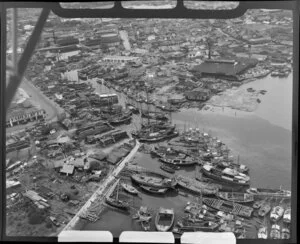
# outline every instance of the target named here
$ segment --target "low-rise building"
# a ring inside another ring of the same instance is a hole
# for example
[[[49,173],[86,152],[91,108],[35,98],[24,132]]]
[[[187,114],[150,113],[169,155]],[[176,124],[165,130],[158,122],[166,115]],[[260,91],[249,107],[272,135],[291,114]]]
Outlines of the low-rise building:
[[[199,101],[206,101],[210,98],[211,92],[209,89],[206,89],[198,88],[193,90],[189,92],[187,92],[185,93],[186,99],[190,100]]]

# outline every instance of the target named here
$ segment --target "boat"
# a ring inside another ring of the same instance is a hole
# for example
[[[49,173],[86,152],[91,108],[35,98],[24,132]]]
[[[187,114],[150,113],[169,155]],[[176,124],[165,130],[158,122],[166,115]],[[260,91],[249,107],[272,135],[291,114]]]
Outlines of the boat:
[[[138,173],[136,174],[131,175],[131,177],[132,181],[138,184],[145,186],[149,186],[159,188],[173,188],[177,183],[175,179],[173,177],[172,179],[167,176],[164,175],[159,173],[149,171],[149,172]]]
[[[145,111],[141,111],[141,116],[149,119],[159,120],[163,120],[164,121],[168,120],[168,118],[165,114],[161,113],[157,113]]]
[[[266,200],[259,200],[254,202],[253,207],[254,209],[258,209],[263,205]]]
[[[150,231],[150,225],[149,221],[141,221],[141,225],[144,231]]]
[[[247,193],[233,192],[219,192],[215,194],[217,195],[216,196],[223,199],[227,201],[230,201],[240,203],[247,203],[255,201],[253,195]]]
[[[219,226],[219,224],[215,222],[211,221],[204,221],[202,222],[198,222],[197,224],[193,225],[187,224],[183,224],[183,226],[179,228],[184,232],[190,231],[197,232],[195,231],[211,232],[215,231]]]
[[[123,189],[127,192],[131,194],[136,195],[139,193],[137,189],[134,187],[128,184],[122,183],[121,185]]]
[[[291,191],[279,189],[274,189],[256,188],[250,188],[246,190],[247,193],[252,194],[255,196],[260,197],[273,197],[290,198],[291,196]]]
[[[158,159],[164,163],[168,164],[182,167],[183,166],[189,166],[197,164],[198,161],[197,160],[192,158],[180,159],[169,159],[165,157],[161,157],[163,158]]]
[[[173,226],[172,233],[174,234],[181,235],[185,232],[179,229],[181,228],[179,228],[175,226],[174,228]]]
[[[284,208],[281,206],[277,206],[273,207],[273,208],[270,214],[270,220],[274,222],[278,221],[283,215],[284,213]]]
[[[289,207],[284,211],[283,218],[283,222],[287,223],[291,223],[291,208]]]
[[[287,228],[282,228],[281,233],[281,239],[290,239],[290,230]]]
[[[139,221],[144,221],[149,222],[151,220],[152,216],[147,206],[141,206],[137,213]]]
[[[219,185],[217,184],[200,181],[199,181],[189,178],[179,175],[176,176],[177,185],[186,190],[197,194],[210,195],[215,195],[219,190]]]
[[[117,208],[123,210],[128,211],[130,207],[128,203],[126,201],[118,200],[120,199],[115,199],[108,197],[106,197],[105,202],[109,205]]]
[[[137,139],[141,142],[144,142],[153,143],[162,141],[176,137],[180,134],[176,131],[170,130],[172,131],[166,130],[160,130],[162,131],[154,132],[147,133],[140,135],[139,134]],[[134,138],[134,134],[132,134],[133,136]]]
[[[270,236],[271,239],[279,239],[281,238],[280,227],[279,225],[275,224],[274,223],[271,227]]]
[[[51,216],[49,218],[54,225],[58,227],[60,226],[60,224],[55,217]]]
[[[265,201],[261,206],[258,211],[258,215],[261,217],[263,217],[270,212],[271,208],[271,206],[269,202],[267,201]]]
[[[146,191],[150,193],[157,194],[165,194],[168,189],[169,188],[157,188],[149,186],[146,186],[140,185],[141,188]]]
[[[160,167],[161,169],[169,173],[174,174],[175,172],[176,171],[172,168],[167,166],[168,165],[162,164]]]
[[[173,225],[175,216],[174,209],[168,209],[160,207],[160,208],[156,216],[155,221],[156,230],[165,232],[171,229],[172,225]]]
[[[219,210],[226,212],[230,212],[230,213],[244,217],[249,217],[252,215],[253,209],[253,208],[246,206],[241,205],[237,203],[231,202],[226,201],[212,198],[203,198],[203,203],[204,203],[208,206],[213,208]]]
[[[249,186],[250,182],[250,177],[242,173],[241,173],[234,169],[228,168],[222,169],[224,170],[217,169],[217,167],[210,164],[204,164],[201,170],[205,176],[206,176],[215,180],[227,183],[228,184],[238,186]]]
[[[258,231],[257,235],[259,239],[267,239],[268,237],[268,231],[267,226],[261,226],[258,230]]]

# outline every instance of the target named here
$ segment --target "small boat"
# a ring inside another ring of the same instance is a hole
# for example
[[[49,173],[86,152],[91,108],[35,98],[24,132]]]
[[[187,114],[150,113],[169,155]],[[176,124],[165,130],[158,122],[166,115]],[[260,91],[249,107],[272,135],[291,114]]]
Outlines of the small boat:
[[[273,197],[290,198],[291,196],[291,191],[279,189],[274,189],[256,188],[250,188],[246,190],[247,193],[252,194],[255,196],[262,197]]]
[[[271,227],[270,236],[271,239],[279,239],[281,238],[280,227],[279,225],[275,224],[274,223]]]
[[[162,161],[164,163],[177,166],[189,166],[197,164],[198,161],[194,159],[190,158],[186,159],[169,159],[167,158],[163,157],[158,160]]]
[[[218,228],[219,224],[215,222],[209,221],[202,221],[204,222],[200,222],[195,225],[184,225],[179,229],[185,232],[188,231],[197,231],[212,232],[216,230]]]
[[[281,206],[277,206],[273,207],[273,208],[270,214],[270,220],[274,222],[278,221],[283,215],[284,213],[284,208]]]
[[[60,224],[55,217],[51,216],[49,218],[54,225],[58,227],[60,226]]]
[[[141,206],[137,213],[139,217],[140,222],[141,221],[145,221],[149,222],[151,220],[152,216],[148,209],[149,208],[145,206]]]
[[[258,229],[258,233],[257,234],[259,239],[267,239],[268,237],[268,230],[266,226],[262,226]]]
[[[281,239],[290,239],[290,230],[287,228],[282,228],[281,233]]]
[[[242,203],[247,203],[255,201],[253,195],[247,193],[231,192],[219,192],[215,194],[217,195],[216,196],[225,200],[233,202]]]
[[[146,191],[150,193],[157,194],[165,194],[168,189],[169,188],[157,188],[149,186],[140,185],[141,188]]]
[[[175,172],[175,170],[174,169],[163,164],[160,166],[161,169],[169,173],[174,174]]]
[[[117,208],[123,210],[128,211],[130,207],[128,203],[124,201],[117,199],[115,199],[108,197],[105,200],[105,202],[109,205]]]
[[[258,200],[260,201],[255,201],[253,205],[254,210],[255,209],[259,209],[265,202],[265,200]]]
[[[131,194],[136,195],[139,193],[137,189],[134,187],[128,184],[122,183],[121,185],[123,189],[127,192]]]
[[[283,222],[287,223],[291,223],[291,208],[290,207],[288,208],[284,211],[283,218]]]
[[[144,231],[150,231],[150,225],[149,221],[141,221],[141,225]]]
[[[168,209],[160,207],[160,208],[156,216],[155,220],[155,224],[156,228],[158,231],[162,231],[164,232],[170,230],[174,222],[175,215],[174,210],[175,209]]]
[[[258,215],[261,217],[263,217],[270,212],[271,208],[271,206],[269,202],[267,201],[265,201],[262,205],[258,211]]]

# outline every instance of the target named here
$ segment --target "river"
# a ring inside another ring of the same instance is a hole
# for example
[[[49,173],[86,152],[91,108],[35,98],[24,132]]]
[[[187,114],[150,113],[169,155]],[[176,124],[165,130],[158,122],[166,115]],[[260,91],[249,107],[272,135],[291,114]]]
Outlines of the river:
[[[180,129],[196,127],[217,137],[227,145],[236,157],[239,155],[240,162],[245,164],[250,168],[251,186],[255,187],[278,188],[281,186],[286,189],[291,189],[291,142],[292,102],[292,75],[286,78],[274,78],[269,76],[243,85],[246,88],[251,87],[258,90],[264,89],[268,92],[260,97],[261,101],[256,111],[252,112],[245,112],[227,108],[214,108],[211,110],[204,111],[196,109],[181,109],[181,111],[176,113],[172,113],[172,121]],[[110,230],[113,234],[118,236],[123,230],[141,230],[140,226],[131,219],[131,217],[115,211],[106,210],[101,216],[101,219],[95,223],[84,223],[79,229],[92,230]],[[178,215],[182,214],[182,210],[186,202],[192,199],[169,192],[166,197],[156,197],[142,193],[139,198],[132,198],[135,205],[146,205],[156,210],[161,206],[168,207],[173,207]],[[142,153],[138,153],[135,158],[137,164],[150,169],[159,169],[159,162],[148,155]],[[98,93],[113,93],[115,91],[97,83],[95,78],[91,83],[95,86]],[[193,167],[181,170],[177,173],[194,178],[194,168]],[[121,104],[124,104],[127,100],[125,95],[116,92],[119,96]],[[254,229],[249,233],[249,238],[255,238],[255,231]],[[143,103],[142,107],[147,108],[148,106]],[[149,109],[154,109],[152,105]]]

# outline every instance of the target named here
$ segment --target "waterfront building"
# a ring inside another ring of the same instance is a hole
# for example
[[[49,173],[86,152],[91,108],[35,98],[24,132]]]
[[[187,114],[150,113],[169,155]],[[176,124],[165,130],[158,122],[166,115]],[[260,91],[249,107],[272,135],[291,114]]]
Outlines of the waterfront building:
[[[44,109],[40,109],[38,110],[34,108],[26,111],[14,112],[8,114],[6,121],[6,127],[12,127],[21,123],[27,123],[27,122],[36,120],[40,119],[44,119],[46,116],[46,112]]]

